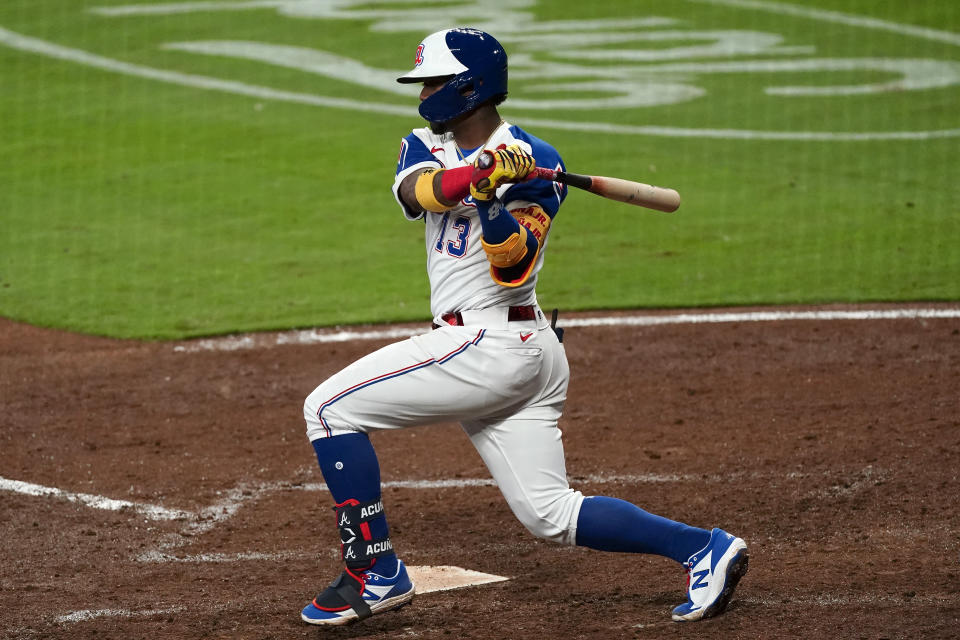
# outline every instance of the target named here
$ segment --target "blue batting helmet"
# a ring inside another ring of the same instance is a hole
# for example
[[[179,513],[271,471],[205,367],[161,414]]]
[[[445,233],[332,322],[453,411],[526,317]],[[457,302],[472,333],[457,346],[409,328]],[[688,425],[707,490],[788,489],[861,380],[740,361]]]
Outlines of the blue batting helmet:
[[[488,100],[507,95],[507,56],[501,44],[489,34],[479,30],[466,28],[457,28],[439,31],[426,37],[417,48],[415,66],[411,71],[396,80],[401,83],[422,82],[431,78],[448,78],[443,87],[421,102],[418,112],[429,122],[443,123],[469,112]]]

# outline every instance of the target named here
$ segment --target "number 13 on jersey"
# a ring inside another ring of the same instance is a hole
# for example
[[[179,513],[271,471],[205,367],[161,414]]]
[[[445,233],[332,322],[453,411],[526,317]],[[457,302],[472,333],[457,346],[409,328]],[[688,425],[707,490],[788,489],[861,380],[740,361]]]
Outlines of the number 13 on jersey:
[[[446,252],[453,257],[460,258],[466,254],[471,223],[470,219],[465,216],[458,216],[451,221],[451,215],[448,211],[443,218],[440,231],[434,249],[438,252]]]

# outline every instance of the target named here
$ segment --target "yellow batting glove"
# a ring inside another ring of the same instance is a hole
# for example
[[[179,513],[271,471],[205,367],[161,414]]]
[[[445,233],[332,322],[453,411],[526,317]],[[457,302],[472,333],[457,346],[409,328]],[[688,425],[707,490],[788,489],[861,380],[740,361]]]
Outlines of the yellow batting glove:
[[[534,157],[518,145],[515,144],[498,151],[503,161],[503,176],[498,180],[498,184],[522,182],[536,169]]]
[[[475,162],[470,186],[471,194],[475,199],[486,201],[493,198],[498,187],[503,184],[521,182],[534,172],[536,167],[534,158],[517,144],[508,147],[491,150],[487,149],[480,154]]]

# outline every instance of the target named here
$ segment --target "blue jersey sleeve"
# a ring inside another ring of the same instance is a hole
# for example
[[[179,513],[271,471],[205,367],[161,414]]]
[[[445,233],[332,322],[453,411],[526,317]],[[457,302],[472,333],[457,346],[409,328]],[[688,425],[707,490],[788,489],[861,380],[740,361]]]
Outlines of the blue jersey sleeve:
[[[541,179],[534,179],[529,181],[513,185],[504,193],[501,199],[506,204],[520,200],[538,204],[552,219],[556,215],[567,194],[567,187],[563,184]],[[516,139],[529,143],[537,166],[560,171],[566,171],[559,153],[553,147],[544,141],[529,134],[517,127],[511,127],[511,132]]]
[[[398,157],[395,178],[392,189],[394,197],[403,211],[406,218],[410,220],[423,219],[424,211],[414,211],[410,209],[400,196],[400,185],[407,176],[422,168],[441,167],[442,165],[427,148],[425,143],[413,132],[401,140],[401,147]]]
[[[414,166],[427,163],[439,166],[439,163],[420,138],[413,133],[402,139],[397,165],[396,176]]]

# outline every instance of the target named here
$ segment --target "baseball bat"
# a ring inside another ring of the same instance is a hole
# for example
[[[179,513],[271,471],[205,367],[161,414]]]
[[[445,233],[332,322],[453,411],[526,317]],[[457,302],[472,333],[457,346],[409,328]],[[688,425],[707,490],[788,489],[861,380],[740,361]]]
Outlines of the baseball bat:
[[[538,167],[536,171],[536,177],[557,182],[588,191],[597,195],[625,203],[669,213],[677,210],[680,205],[680,195],[676,190],[654,186],[648,184],[610,177],[582,175]]]
[[[669,213],[677,210],[680,205],[680,196],[676,190],[654,186],[648,184],[610,177],[582,175],[538,167],[526,180],[537,178],[558,182],[587,191],[603,197],[634,205]],[[494,159],[492,152],[486,150],[478,157],[478,168],[485,169],[493,167]]]

